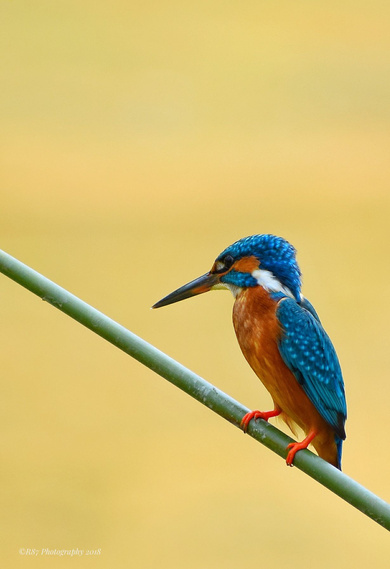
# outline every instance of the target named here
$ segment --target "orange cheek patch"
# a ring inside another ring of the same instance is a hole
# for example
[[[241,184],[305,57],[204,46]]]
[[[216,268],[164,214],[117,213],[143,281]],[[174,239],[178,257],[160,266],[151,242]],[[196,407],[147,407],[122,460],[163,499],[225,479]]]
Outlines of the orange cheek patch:
[[[235,262],[232,268],[237,271],[239,272],[248,273],[252,273],[254,270],[259,269],[259,261],[256,257],[252,256],[248,256],[242,258]]]

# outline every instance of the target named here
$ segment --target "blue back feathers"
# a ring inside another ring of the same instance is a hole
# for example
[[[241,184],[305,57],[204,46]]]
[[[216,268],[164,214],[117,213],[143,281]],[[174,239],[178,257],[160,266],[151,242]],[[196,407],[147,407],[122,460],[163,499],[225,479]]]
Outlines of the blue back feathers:
[[[218,256],[216,260],[221,260],[228,255],[231,255],[235,261],[244,257],[255,256],[260,262],[260,268],[272,272],[275,277],[285,286],[290,289],[295,298],[299,301],[301,285],[301,273],[296,260],[296,251],[294,247],[284,239],[270,234],[264,234],[260,235],[254,235],[241,239],[228,247]],[[258,285],[257,281],[250,275],[246,273],[240,273],[232,271],[226,275],[227,281],[238,286],[244,286],[248,287]]]
[[[344,425],[346,418],[346,405],[344,387],[341,369],[335,350],[328,336],[319,321],[307,310],[288,297],[279,302],[277,309],[277,316],[283,328],[283,332],[278,345],[281,356],[321,415],[334,429],[336,436],[336,441],[345,439]]]

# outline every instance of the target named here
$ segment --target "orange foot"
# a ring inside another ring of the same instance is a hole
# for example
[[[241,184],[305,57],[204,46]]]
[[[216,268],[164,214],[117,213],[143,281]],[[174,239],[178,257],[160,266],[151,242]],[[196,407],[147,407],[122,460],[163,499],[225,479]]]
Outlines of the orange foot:
[[[300,450],[307,449],[308,446],[318,433],[312,430],[303,441],[290,443],[287,447],[287,449],[290,449],[287,455],[286,462],[287,466],[293,466],[293,461],[296,453]]]
[[[258,410],[252,411],[244,415],[240,425],[245,434],[246,433],[249,425],[249,422],[253,419],[262,419],[268,421],[272,417],[279,416],[282,410],[277,409],[271,410],[273,411],[262,412]]]

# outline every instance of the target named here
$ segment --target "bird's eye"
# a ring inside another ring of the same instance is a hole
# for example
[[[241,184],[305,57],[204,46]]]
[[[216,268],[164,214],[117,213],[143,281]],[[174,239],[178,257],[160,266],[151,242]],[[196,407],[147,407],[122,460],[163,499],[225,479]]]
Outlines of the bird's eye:
[[[229,270],[232,266],[234,262],[234,258],[230,255],[226,255],[223,259],[220,260],[215,263],[215,272],[218,273],[223,273]]]
[[[223,261],[225,266],[225,269],[230,269],[232,266],[234,262],[234,260],[232,256],[231,255],[227,255],[224,259]]]

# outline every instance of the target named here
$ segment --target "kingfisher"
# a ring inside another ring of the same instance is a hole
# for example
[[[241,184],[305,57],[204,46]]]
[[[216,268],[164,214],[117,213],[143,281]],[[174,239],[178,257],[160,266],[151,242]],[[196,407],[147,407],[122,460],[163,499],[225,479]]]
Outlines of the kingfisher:
[[[296,453],[312,444],[319,456],[337,468],[341,470],[342,445],[345,439],[346,403],[343,378],[337,354],[312,305],[301,293],[301,272],[297,262],[295,248],[283,238],[270,234],[259,234],[240,239],[225,249],[216,259],[210,271],[176,290],[155,304],[152,308],[158,308],[215,289],[229,289],[234,296],[233,323],[239,344],[245,358],[270,394],[273,401],[273,409],[269,411],[254,410],[246,414],[241,421],[241,428],[246,433],[250,421],[260,419],[267,421],[279,415],[296,435],[296,425],[306,434],[301,442],[292,442],[287,447],[286,465],[292,466]]]

